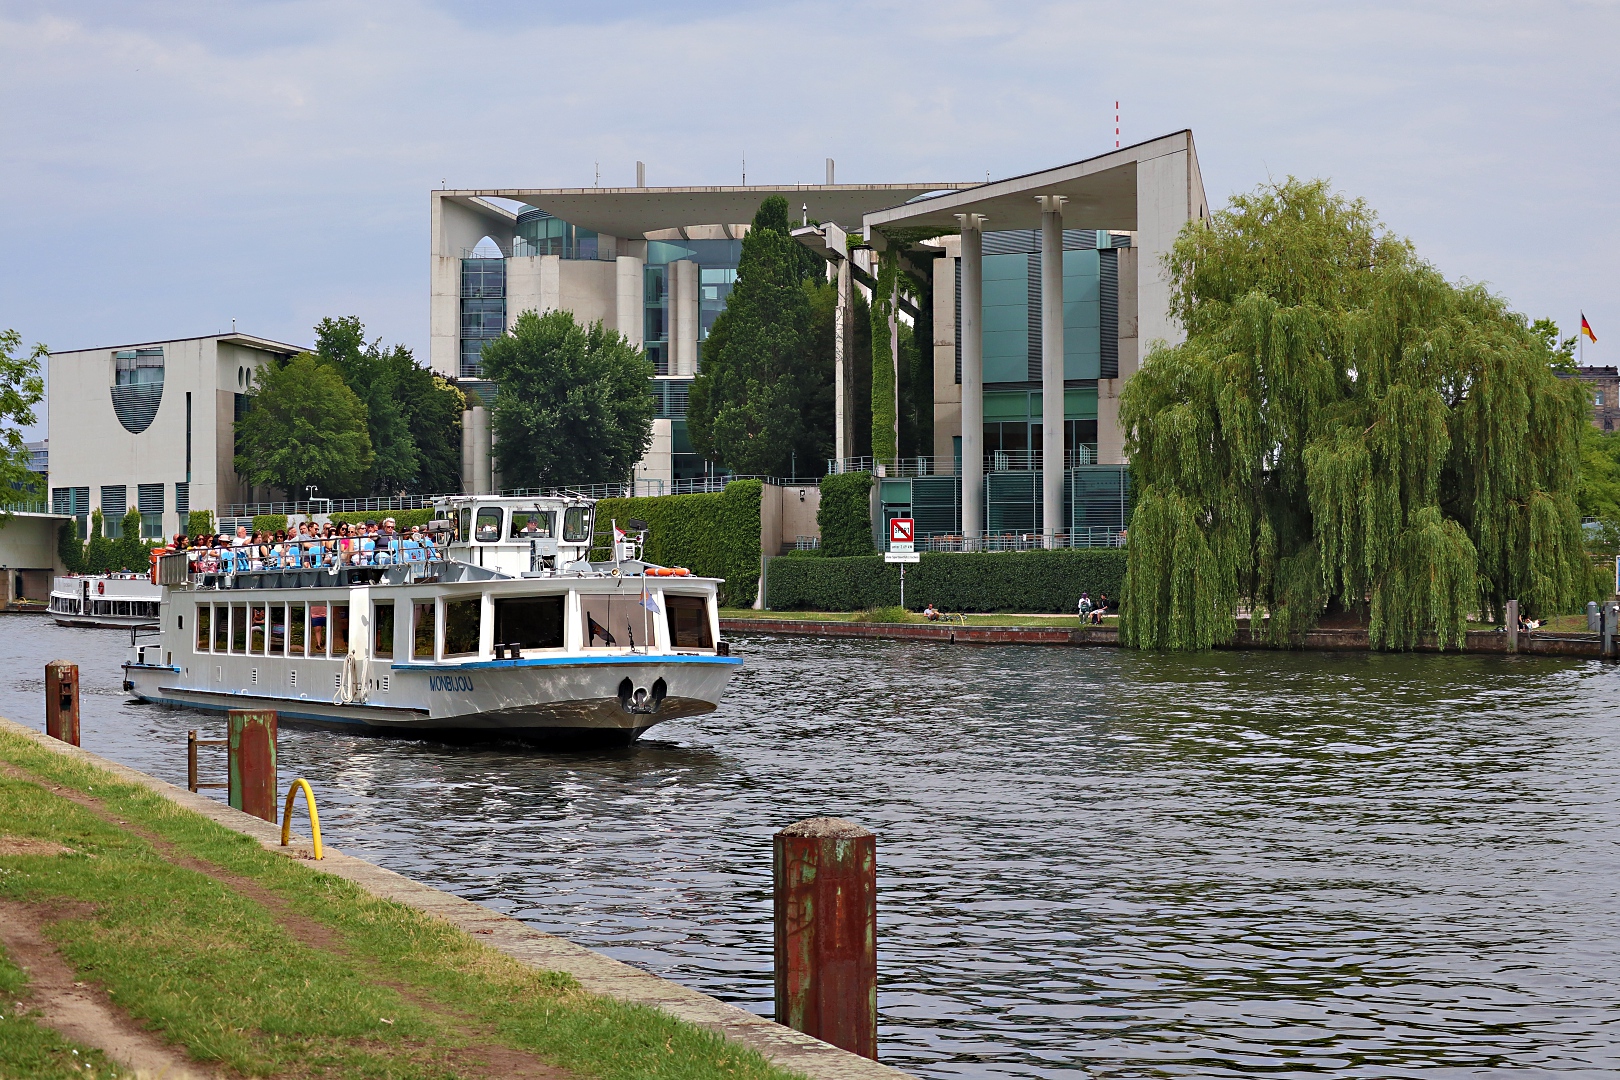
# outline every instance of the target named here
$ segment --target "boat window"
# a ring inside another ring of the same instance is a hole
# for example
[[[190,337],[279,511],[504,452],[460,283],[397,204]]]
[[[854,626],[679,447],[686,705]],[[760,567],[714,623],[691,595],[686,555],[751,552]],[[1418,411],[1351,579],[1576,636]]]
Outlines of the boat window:
[[[195,622],[196,626],[196,652],[209,652],[211,637],[211,607],[207,605],[199,605],[196,610]]]
[[[270,628],[269,651],[271,655],[285,655],[287,642],[286,633],[286,606],[282,604],[271,605],[270,612]]]
[[[498,542],[501,538],[502,509],[498,507],[486,507],[480,508],[477,512],[477,523],[475,533],[476,539],[480,542]]]
[[[413,602],[413,636],[412,659],[432,661],[435,657],[436,617],[436,603],[430,599],[425,602]]]
[[[699,596],[665,595],[665,604],[668,614],[670,634],[673,647],[709,649],[714,647],[706,597]]]
[[[555,535],[556,511],[514,510],[511,516],[511,529],[510,538],[522,540],[537,539],[549,539]]]
[[[564,597],[558,596],[499,598],[495,600],[495,641],[500,644],[517,645],[523,649],[559,649],[564,647]]]
[[[248,621],[247,605],[233,605],[231,609],[232,613],[231,624],[231,643],[230,652],[237,654],[245,653],[247,649]]]
[[[266,635],[266,614],[264,605],[255,604],[251,606],[251,618],[249,642],[249,652],[254,655],[261,655],[265,652]]]
[[[349,606],[345,604],[333,604],[331,608],[330,622],[331,654],[334,657],[346,656],[349,650]],[[311,642],[319,649],[324,649],[324,641]]]
[[[226,605],[214,605],[214,626],[213,651],[217,653],[226,653],[228,649],[229,609]]]
[[[457,540],[463,542],[469,541],[471,536],[470,528],[471,518],[471,512],[470,508],[464,508],[459,511],[459,527],[457,535]]]
[[[445,607],[444,653],[445,657],[476,655],[479,649],[482,598],[475,597],[471,599],[447,601]]]
[[[632,593],[581,593],[581,600],[584,617],[582,637],[586,648],[624,648],[645,646],[652,638],[650,612],[640,604],[640,590]]]
[[[326,645],[328,614],[328,606],[324,604],[311,604],[310,609],[310,651],[312,656],[325,656]]]
[[[391,602],[383,603],[374,603],[373,622],[373,656],[377,658],[391,659],[393,655],[395,603]]]
[[[305,642],[306,606],[301,603],[290,605],[288,627],[288,635],[289,655],[303,657],[306,653]]]
[[[564,540],[573,543],[587,542],[590,538],[589,533],[590,524],[587,507],[574,506],[566,509],[564,517]]]

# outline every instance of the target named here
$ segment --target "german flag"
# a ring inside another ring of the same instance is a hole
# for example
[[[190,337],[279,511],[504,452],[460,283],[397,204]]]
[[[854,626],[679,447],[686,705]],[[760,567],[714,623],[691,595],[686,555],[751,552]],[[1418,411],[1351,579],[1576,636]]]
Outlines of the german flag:
[[[1583,313],[1581,315],[1581,333],[1595,344],[1597,340],[1593,331],[1589,323]]]

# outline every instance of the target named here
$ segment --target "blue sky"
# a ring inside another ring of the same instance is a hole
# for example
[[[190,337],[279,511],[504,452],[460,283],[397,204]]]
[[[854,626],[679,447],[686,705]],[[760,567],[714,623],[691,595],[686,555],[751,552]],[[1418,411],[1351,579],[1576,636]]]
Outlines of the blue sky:
[[[64,350],[239,329],[302,344],[323,315],[357,314],[373,333],[426,354],[428,189],[440,185],[585,185],[630,183],[639,157],[652,184],[735,182],[745,153],[752,182],[818,181],[830,155],[843,182],[1013,175],[1111,149],[1116,98],[1126,143],[1192,127],[1212,206],[1273,176],[1323,176],[1372,205],[1450,278],[1486,282],[1519,309],[1573,327],[1583,308],[1601,337],[1587,362],[1620,361],[1620,138],[1620,3],[1124,3],[934,2],[712,3],[323,2],[22,4],[0,0],[0,324]]]

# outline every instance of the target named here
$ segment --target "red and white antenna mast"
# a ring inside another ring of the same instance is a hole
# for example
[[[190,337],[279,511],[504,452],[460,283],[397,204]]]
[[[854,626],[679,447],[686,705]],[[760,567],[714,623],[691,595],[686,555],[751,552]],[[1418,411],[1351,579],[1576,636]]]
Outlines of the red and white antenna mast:
[[[1115,146],[1117,150],[1120,146],[1120,126],[1119,101],[1115,101],[1115,112],[1116,110],[1115,121],[1116,126],[1115,133],[1116,139]]]

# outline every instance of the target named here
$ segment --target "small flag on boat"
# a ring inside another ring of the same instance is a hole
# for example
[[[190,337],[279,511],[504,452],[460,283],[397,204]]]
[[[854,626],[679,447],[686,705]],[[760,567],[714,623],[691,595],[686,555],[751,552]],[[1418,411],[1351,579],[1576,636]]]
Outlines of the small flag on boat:
[[[644,594],[639,604],[648,611],[655,614],[662,612],[653,596]]]
[[[1595,344],[1597,340],[1593,331],[1583,312],[1581,315],[1581,333]]]

